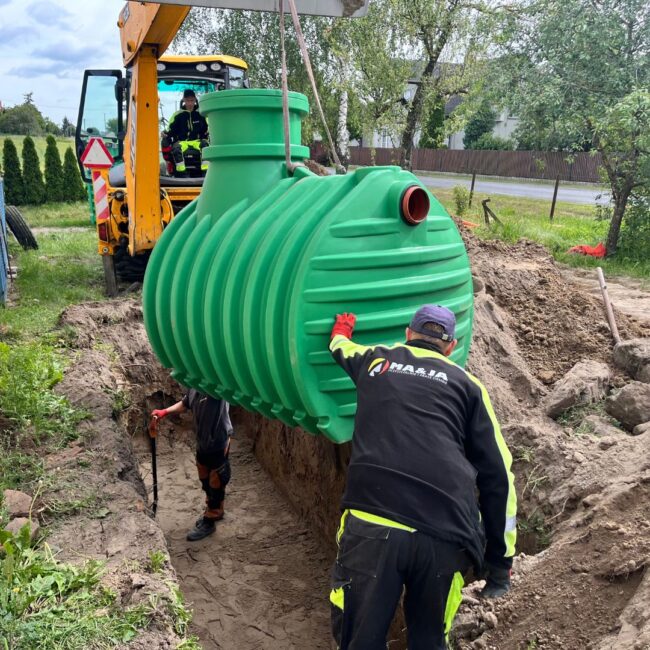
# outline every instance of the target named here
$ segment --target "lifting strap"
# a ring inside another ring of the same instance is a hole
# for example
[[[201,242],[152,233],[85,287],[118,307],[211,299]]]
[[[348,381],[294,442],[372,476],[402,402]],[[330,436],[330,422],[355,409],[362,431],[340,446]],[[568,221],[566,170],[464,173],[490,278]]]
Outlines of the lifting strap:
[[[335,148],[331,134],[326,121],[309,56],[294,0],[287,0],[290,10],[302,58],[307,72],[323,126],[328,139],[330,149],[338,174],[345,174],[346,170],[341,163]],[[284,131],[285,159],[287,168],[291,174],[296,166],[291,160],[288,98],[288,87],[286,57],[285,40],[284,0],[279,0],[280,25],[282,90],[283,118]]]

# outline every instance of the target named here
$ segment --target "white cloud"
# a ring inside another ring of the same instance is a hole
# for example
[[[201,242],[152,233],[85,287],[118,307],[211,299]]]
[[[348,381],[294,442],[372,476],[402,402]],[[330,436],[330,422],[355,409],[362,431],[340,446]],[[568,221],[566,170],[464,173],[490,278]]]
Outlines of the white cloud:
[[[25,93],[33,92],[34,101],[44,114],[59,123],[65,115],[74,122],[76,118],[84,69],[122,68],[118,28],[116,22],[123,3],[98,0],[68,0],[48,1],[0,0],[1,11],[0,42],[0,100],[6,106],[22,103]]]
[[[54,2],[43,0],[39,0],[28,5],[26,9],[28,16],[38,23],[48,27],[55,26],[59,26],[65,28],[74,16],[61,5]]]

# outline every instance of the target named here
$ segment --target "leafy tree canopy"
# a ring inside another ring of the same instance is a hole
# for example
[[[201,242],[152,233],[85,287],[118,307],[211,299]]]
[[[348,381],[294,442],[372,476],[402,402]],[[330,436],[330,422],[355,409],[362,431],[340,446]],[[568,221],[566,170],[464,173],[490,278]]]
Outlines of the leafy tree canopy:
[[[606,245],[609,255],[615,254],[621,225],[629,197],[650,183],[648,171],[650,108],[650,4],[645,0],[529,0],[522,15],[512,22],[509,37],[502,47],[503,53],[499,92],[522,120],[520,136],[524,142],[549,143],[566,150],[579,150],[589,147],[602,153],[606,177],[611,188],[614,210]]]

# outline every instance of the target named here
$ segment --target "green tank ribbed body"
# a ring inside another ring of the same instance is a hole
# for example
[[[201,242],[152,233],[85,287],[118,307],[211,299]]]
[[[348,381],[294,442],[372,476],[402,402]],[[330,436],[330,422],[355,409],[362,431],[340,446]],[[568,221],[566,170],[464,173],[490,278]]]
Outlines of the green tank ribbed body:
[[[231,90],[203,96],[200,107],[208,119],[212,145],[203,151],[210,164],[200,197],[178,214],[166,229],[151,255],[144,282],[143,299],[145,326],[155,354],[179,382],[313,433],[321,433],[337,443],[351,439],[356,405],[354,384],[333,361],[327,347],[336,312],[349,311],[358,314],[354,340],[363,344],[391,343],[404,340],[404,329],[415,310],[424,303],[441,303],[456,312],[459,343],[451,359],[463,366],[470,346],[473,309],[473,289],[467,253],[453,221],[431,194],[429,216],[418,225],[410,225],[401,217],[400,206],[405,189],[421,184],[415,176],[396,167],[363,168],[343,176],[320,177],[301,167],[290,176],[285,167],[280,90]],[[307,98],[290,92],[292,159],[297,162],[309,156],[308,148],[300,146],[301,121],[308,111]]]

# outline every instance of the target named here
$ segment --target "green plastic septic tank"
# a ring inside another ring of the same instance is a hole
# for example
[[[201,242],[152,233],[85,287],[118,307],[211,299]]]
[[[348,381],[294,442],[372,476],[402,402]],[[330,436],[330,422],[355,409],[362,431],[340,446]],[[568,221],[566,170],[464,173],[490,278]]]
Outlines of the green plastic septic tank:
[[[200,102],[209,124],[211,144],[203,153],[210,164],[200,197],[172,219],[153,251],[145,275],[143,302],[145,325],[155,354],[179,382],[292,425],[341,443],[352,437],[356,400],[354,384],[333,361],[327,347],[336,312],[354,312],[358,316],[354,339],[363,345],[404,341],[404,330],[415,310],[424,303],[440,303],[456,312],[458,345],[451,359],[463,366],[469,350],[473,312],[473,290],[468,258],[461,238],[451,218],[415,176],[396,167],[362,168],[343,176],[318,177],[302,166],[289,175],[284,162],[281,91],[241,89],[208,94]],[[292,160],[297,162],[309,156],[308,148],[300,146],[301,121],[309,110],[305,95],[289,93]]]

